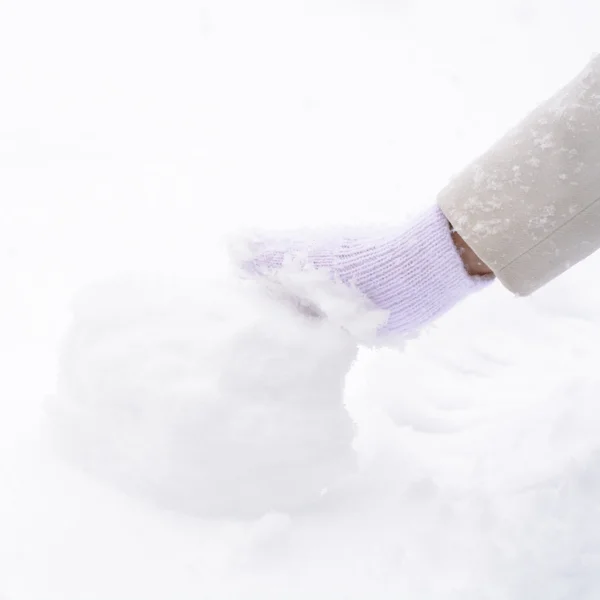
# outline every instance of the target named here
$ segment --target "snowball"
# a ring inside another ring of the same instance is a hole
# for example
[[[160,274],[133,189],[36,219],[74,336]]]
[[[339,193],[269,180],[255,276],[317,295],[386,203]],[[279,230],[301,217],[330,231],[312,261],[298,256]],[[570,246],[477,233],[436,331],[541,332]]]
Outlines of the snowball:
[[[323,490],[354,469],[353,424],[343,404],[344,380],[358,350],[348,334],[328,321],[303,313],[270,295],[255,282],[229,278],[206,281],[200,285],[181,280],[140,277],[102,283],[83,292],[75,303],[72,324],[62,352],[58,391],[48,407],[50,436],[59,452],[85,469],[127,490],[170,508],[203,515],[255,516],[274,511],[294,511],[317,499]]]

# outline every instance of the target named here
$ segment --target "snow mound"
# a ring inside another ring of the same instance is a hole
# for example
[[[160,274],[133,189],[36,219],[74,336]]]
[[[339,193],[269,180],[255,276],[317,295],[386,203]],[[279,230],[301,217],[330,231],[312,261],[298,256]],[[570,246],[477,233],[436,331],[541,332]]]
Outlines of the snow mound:
[[[307,315],[272,297],[255,282],[232,277],[196,283],[166,278],[139,277],[105,282],[85,290],[74,304],[73,321],[62,352],[57,395],[48,402],[48,433],[59,452],[85,469],[116,484],[121,488],[169,508],[202,515],[250,517],[273,511],[290,512],[306,506],[354,468],[353,424],[343,404],[344,381],[358,349],[347,333],[329,322]]]

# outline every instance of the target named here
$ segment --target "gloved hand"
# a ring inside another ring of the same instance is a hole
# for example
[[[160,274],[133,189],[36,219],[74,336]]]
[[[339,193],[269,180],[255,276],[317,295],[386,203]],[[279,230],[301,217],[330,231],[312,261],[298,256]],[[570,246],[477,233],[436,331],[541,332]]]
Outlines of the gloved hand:
[[[323,231],[303,231],[281,235],[259,234],[243,238],[241,244],[234,245],[234,259],[245,271],[270,284],[271,288],[293,299],[304,312],[327,317],[352,333],[360,342],[371,344],[386,338],[411,335],[443,313],[466,295],[484,285],[490,279],[469,275],[453,240],[449,223],[438,207],[433,207],[403,226],[372,227],[361,230]]]

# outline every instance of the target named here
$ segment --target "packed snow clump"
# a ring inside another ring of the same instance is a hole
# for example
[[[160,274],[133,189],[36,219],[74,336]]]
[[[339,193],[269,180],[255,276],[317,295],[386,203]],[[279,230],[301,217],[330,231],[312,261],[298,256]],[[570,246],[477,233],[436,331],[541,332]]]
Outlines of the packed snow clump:
[[[248,517],[274,511],[295,511],[318,499],[325,489],[354,470],[353,424],[343,404],[344,381],[358,348],[347,332],[328,321],[310,315],[272,295],[257,282],[232,277],[198,283],[154,277],[138,277],[102,283],[81,293],[74,306],[72,325],[64,344],[60,368],[58,392],[48,405],[50,437],[59,451],[84,469],[163,506],[196,514]]]

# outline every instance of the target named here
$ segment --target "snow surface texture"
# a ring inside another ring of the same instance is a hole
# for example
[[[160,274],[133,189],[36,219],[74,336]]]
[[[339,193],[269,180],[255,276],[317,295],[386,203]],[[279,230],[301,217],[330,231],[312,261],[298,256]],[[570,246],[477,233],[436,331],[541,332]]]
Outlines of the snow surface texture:
[[[343,404],[344,381],[358,348],[343,330],[327,321],[308,316],[263,292],[254,282],[232,279],[206,279],[200,288],[181,280],[127,279],[94,287],[81,296],[74,309],[74,321],[64,348],[57,395],[50,403],[51,423],[49,432],[62,452],[82,466],[164,506],[206,516],[259,517],[271,511],[290,511],[305,507],[354,469],[353,424]]]
[[[78,303],[78,323],[104,324],[63,373],[82,387],[99,377],[101,364],[160,365],[164,372],[118,378],[138,391],[152,380],[177,389],[176,402],[185,409],[189,389],[165,367],[188,368],[166,341],[189,340],[186,350],[208,351],[196,328],[225,301],[241,305],[224,282],[202,292],[204,282],[221,281],[224,261],[214,239],[241,226],[268,228],[398,222],[430,202],[449,177],[579,69],[597,48],[600,4],[583,0],[426,0],[415,2],[348,0],[228,0],[153,2],[107,0],[101,3],[26,0],[0,3],[1,92],[0,99],[0,273],[0,596],[5,600],[301,600],[305,598],[443,600],[595,600],[600,596],[600,468],[598,340],[600,336],[599,258],[587,260],[532,298],[515,301],[497,285],[464,302],[402,352],[362,350],[345,381],[345,402],[356,425],[355,451],[359,469],[300,511],[273,513],[254,519],[207,519],[163,507],[183,502],[141,487],[181,475],[148,460],[181,422],[155,401],[133,421],[119,402],[82,413],[101,419],[90,436],[127,459],[122,467],[140,477],[128,494],[105,480],[123,475],[113,468],[115,455],[83,456],[78,469],[40,444],[40,425],[49,426],[42,408],[56,396],[60,341],[69,330],[71,297],[92,282],[114,281]],[[190,333],[182,332],[174,307],[189,316],[189,304],[168,291],[163,273],[199,282],[193,294],[205,309],[190,316]],[[107,439],[110,425],[137,435],[137,456],[124,436]],[[114,315],[129,315],[134,305],[146,307],[122,329],[115,326]],[[152,273],[138,283],[113,283],[122,272]],[[345,342],[323,332],[313,334],[326,345]],[[141,395],[127,395],[128,407],[139,407]],[[167,306],[158,324],[151,311]],[[251,320],[243,313],[239,322],[250,332]],[[339,409],[338,387],[328,406]],[[140,338],[150,341],[143,361]]]

